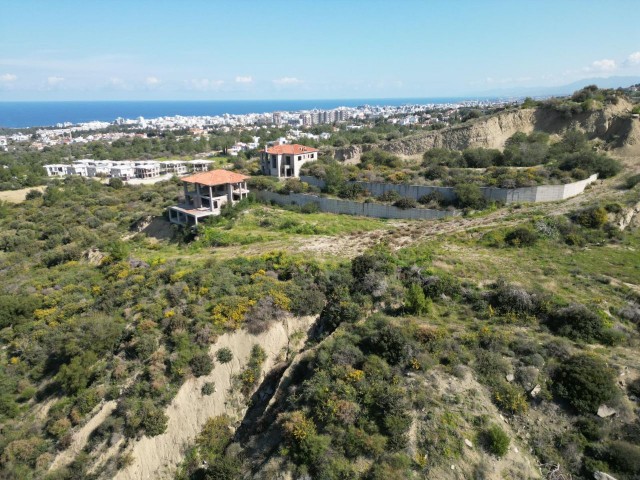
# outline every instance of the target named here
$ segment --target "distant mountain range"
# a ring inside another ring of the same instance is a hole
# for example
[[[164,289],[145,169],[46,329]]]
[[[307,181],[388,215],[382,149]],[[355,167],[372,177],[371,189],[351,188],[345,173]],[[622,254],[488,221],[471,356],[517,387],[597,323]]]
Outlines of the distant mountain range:
[[[609,88],[628,87],[632,85],[640,83],[640,77],[636,76],[614,76],[605,78],[601,77],[583,79],[568,84],[559,86],[531,87],[516,87],[483,91],[469,96],[488,97],[520,97],[529,96],[534,97],[545,96],[568,95],[588,85],[594,84],[601,88]]]

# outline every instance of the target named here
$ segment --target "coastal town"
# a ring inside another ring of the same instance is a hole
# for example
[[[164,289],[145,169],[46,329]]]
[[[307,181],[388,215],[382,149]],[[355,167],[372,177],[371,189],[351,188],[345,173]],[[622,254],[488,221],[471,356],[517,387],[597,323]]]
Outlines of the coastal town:
[[[462,111],[474,109],[495,109],[516,105],[522,100],[495,100],[467,100],[454,103],[437,103],[394,105],[364,105],[356,107],[339,107],[327,110],[280,111],[260,113],[236,114],[227,113],[213,116],[166,116],[148,119],[140,117],[134,119],[116,118],[111,122],[98,120],[76,124],[65,122],[48,127],[25,129],[15,129],[8,134],[0,135],[0,151],[9,151],[14,147],[25,146],[37,150],[60,145],[86,144],[90,142],[110,142],[130,138],[147,138],[150,132],[187,132],[195,136],[206,135],[210,132],[246,131],[254,133],[271,128],[288,129],[287,135],[293,139],[329,140],[332,132],[326,131],[316,134],[309,131],[312,127],[330,127],[331,131],[362,129],[375,122],[382,122],[394,125],[427,129],[444,127],[460,120]],[[248,141],[232,146],[229,150],[229,155],[235,155],[239,152],[258,148]]]

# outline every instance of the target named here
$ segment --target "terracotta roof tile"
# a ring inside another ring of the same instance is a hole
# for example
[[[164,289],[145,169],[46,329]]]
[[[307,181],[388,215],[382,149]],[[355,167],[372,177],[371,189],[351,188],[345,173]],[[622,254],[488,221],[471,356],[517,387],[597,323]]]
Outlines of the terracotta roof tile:
[[[243,182],[251,177],[226,170],[219,169],[210,171],[198,173],[193,175],[181,178],[182,182],[197,183],[203,185],[210,186],[225,185],[223,184]]]
[[[314,148],[298,144],[286,144],[284,145],[278,145],[266,148],[266,152],[269,154],[274,154],[278,155],[285,154],[295,155],[305,153],[309,153],[318,152],[318,150]]]

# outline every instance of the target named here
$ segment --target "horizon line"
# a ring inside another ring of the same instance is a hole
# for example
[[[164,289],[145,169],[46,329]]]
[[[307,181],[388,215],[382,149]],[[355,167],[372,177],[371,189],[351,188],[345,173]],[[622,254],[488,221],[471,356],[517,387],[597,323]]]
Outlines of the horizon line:
[[[278,98],[233,99],[75,99],[61,100],[57,99],[41,100],[0,100],[0,103],[53,103],[76,102],[181,102],[266,102],[289,101],[336,101],[347,100],[351,101],[356,100],[389,100],[450,99],[476,99],[489,98],[493,99],[510,98],[523,98],[530,95],[460,95],[438,96],[429,97],[425,96],[380,97],[345,97],[333,98],[329,97],[317,98],[290,98],[286,99]]]

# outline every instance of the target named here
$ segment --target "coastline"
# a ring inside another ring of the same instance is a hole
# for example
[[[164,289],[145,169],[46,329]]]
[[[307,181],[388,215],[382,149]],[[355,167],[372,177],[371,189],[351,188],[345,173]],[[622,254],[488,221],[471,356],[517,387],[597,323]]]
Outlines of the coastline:
[[[374,107],[412,105],[439,106],[466,103],[473,104],[506,100],[499,97],[452,97],[426,98],[328,99],[272,100],[235,100],[139,101],[0,101],[0,128],[13,129],[42,128],[51,127],[63,123],[77,124],[97,121],[104,122],[113,122],[118,118],[132,119],[142,117],[148,119],[172,116],[199,117],[212,117],[228,115],[242,115],[271,113],[279,111],[288,112],[298,112],[314,110],[329,110],[341,108],[354,108],[366,105]]]

